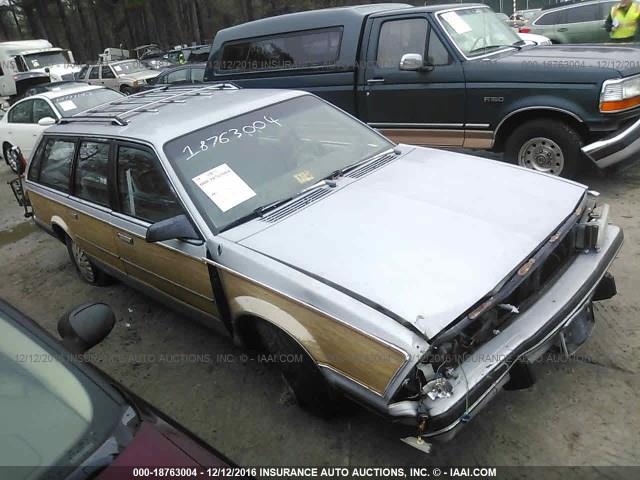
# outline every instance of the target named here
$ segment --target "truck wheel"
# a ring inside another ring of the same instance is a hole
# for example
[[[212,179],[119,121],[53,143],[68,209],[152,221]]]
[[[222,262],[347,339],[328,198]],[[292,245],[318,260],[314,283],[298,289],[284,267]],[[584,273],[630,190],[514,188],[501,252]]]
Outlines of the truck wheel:
[[[285,381],[295,395],[297,402],[301,407],[315,415],[325,418],[330,418],[337,412],[340,399],[339,395],[329,385],[314,362],[306,353],[289,335],[265,321],[256,323],[256,332],[259,336],[265,349],[274,357]]]
[[[121,87],[121,93],[128,96],[134,93],[132,88],[128,86],[125,85]]]
[[[507,140],[505,146],[505,160],[533,170],[569,178],[574,176],[578,170],[583,156],[581,149],[583,142],[581,137],[575,130],[565,123],[557,120],[545,120],[539,119],[529,121],[516,128]]]
[[[113,283],[113,278],[95,266],[89,258],[84,250],[80,247],[67,235],[66,240],[67,248],[70,258],[81,278],[87,283],[98,286],[105,286]]]

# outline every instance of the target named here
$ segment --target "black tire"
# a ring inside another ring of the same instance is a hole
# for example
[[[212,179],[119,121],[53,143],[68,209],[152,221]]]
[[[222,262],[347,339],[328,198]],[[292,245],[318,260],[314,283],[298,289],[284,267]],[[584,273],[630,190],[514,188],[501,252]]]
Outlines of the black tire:
[[[527,122],[517,127],[508,138],[505,144],[504,156],[505,160],[524,167],[572,179],[580,169],[584,157],[581,151],[583,140],[579,134],[570,126],[562,121],[555,120],[535,119]],[[533,148],[521,152],[528,143]],[[542,142],[535,142],[535,139],[542,139]],[[535,152],[540,152],[538,156]]]
[[[271,355],[278,356],[294,357],[296,361],[288,361],[278,360],[277,365],[285,381],[294,394],[297,402],[301,407],[313,414],[326,419],[335,415],[338,411],[343,400],[339,394],[329,385],[315,363],[300,346],[297,342],[286,333],[267,322],[262,321],[256,324],[256,332],[259,336],[263,346]]]
[[[126,85],[121,87],[121,93],[128,96],[133,94],[134,92],[132,88]]]
[[[82,280],[89,284],[97,286],[106,286],[113,283],[113,278],[103,271],[92,262],[84,251],[68,236],[66,238],[66,245],[71,260]],[[73,253],[75,248],[77,253]]]
[[[10,161],[9,155],[11,155],[11,148],[13,148],[13,145],[6,143],[3,148],[3,154],[5,161],[10,168],[14,173],[19,174],[19,158],[12,157]]]

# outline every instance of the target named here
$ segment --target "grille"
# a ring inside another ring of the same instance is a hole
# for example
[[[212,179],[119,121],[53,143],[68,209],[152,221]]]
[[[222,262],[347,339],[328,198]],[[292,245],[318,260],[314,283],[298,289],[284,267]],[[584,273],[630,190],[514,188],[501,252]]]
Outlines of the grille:
[[[278,221],[325,196],[329,193],[329,189],[325,188],[321,188],[313,191],[284,207],[264,216],[261,220],[269,223],[273,223]]]
[[[366,164],[348,173],[345,177],[354,178],[359,178],[389,163],[397,157],[394,153],[391,153],[386,155],[382,156],[374,161]]]

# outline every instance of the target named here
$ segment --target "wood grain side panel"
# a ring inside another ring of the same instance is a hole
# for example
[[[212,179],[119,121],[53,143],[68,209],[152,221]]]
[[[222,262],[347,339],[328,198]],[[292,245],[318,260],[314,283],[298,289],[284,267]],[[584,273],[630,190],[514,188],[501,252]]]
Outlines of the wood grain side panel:
[[[383,395],[386,387],[396,373],[405,364],[405,354],[397,349],[306,306],[276,293],[262,286],[225,271],[221,271],[221,277],[234,319],[243,314],[250,314],[266,319],[286,331],[300,343],[317,363],[326,365],[358,382],[378,394]]]

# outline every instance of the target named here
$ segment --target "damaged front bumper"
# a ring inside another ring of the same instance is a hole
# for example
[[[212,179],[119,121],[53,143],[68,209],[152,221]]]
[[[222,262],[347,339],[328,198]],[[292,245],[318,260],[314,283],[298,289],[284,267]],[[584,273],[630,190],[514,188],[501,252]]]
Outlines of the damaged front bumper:
[[[426,395],[417,400],[405,400],[388,405],[388,414],[400,421],[411,421],[415,426],[417,418],[421,437],[449,440],[494,397],[510,379],[510,370],[520,362],[534,362],[555,344],[567,354],[572,354],[590,335],[593,323],[592,301],[607,298],[615,294],[615,284],[611,275],[606,273],[623,243],[623,233],[619,227],[608,224],[601,248],[596,252],[577,255],[557,281],[545,291],[533,305],[518,315],[518,319],[505,328],[501,333],[482,345],[468,358],[447,376],[452,388],[448,396],[440,396],[433,399]]]
[[[624,129],[619,131],[608,137],[585,146],[582,148],[582,152],[588,157],[600,168],[605,168],[623,162],[636,160],[640,158],[640,118]]]

